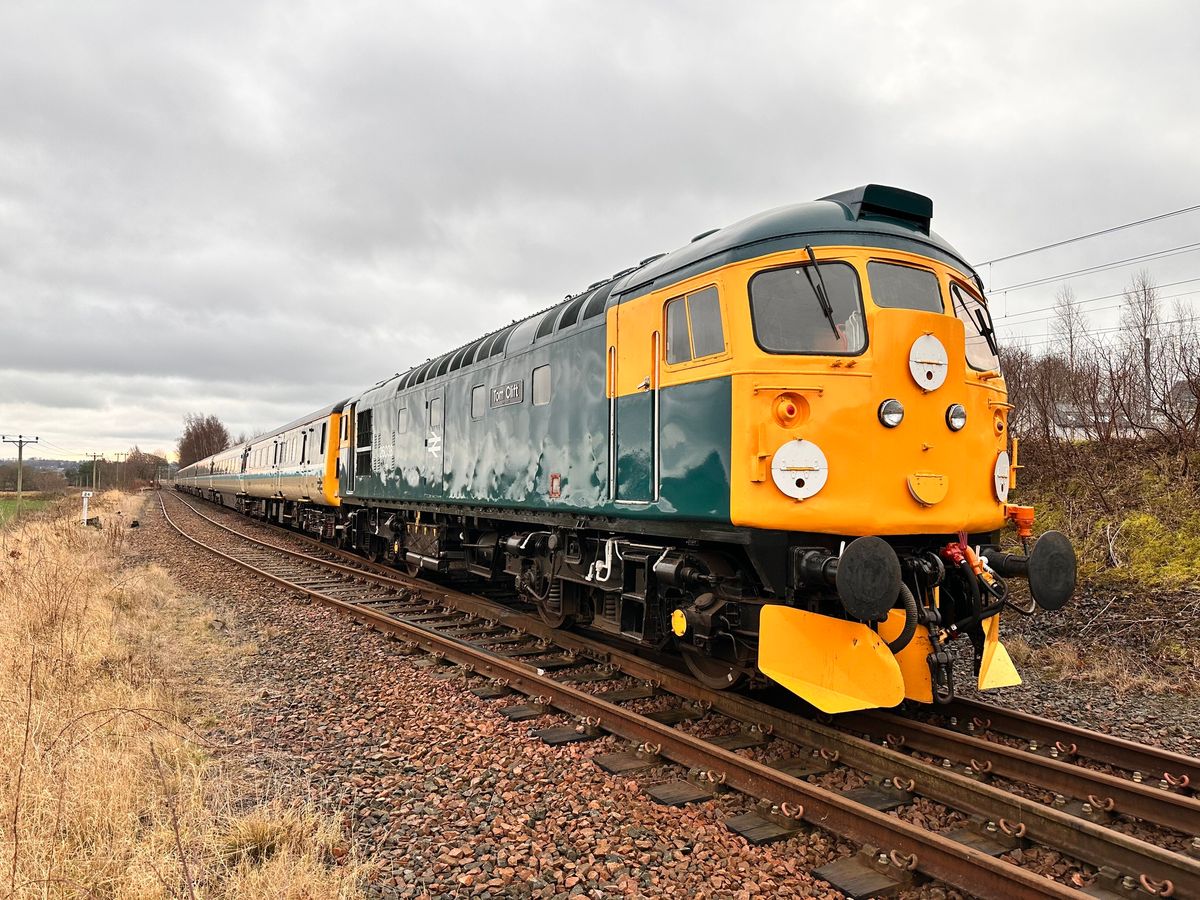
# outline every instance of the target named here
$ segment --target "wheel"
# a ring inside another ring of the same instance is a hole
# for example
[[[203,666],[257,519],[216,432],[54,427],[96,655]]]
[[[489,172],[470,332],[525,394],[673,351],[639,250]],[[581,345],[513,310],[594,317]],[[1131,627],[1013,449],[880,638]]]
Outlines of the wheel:
[[[726,690],[738,687],[747,680],[745,672],[732,664],[705,654],[693,648],[681,646],[680,652],[688,669],[701,684],[712,690]]]
[[[366,540],[366,544],[363,555],[372,563],[377,563],[381,556],[380,542],[372,536],[368,536]]]
[[[404,572],[411,578],[417,578],[420,576],[422,567],[419,562],[417,563],[413,563],[405,561],[402,565]]]

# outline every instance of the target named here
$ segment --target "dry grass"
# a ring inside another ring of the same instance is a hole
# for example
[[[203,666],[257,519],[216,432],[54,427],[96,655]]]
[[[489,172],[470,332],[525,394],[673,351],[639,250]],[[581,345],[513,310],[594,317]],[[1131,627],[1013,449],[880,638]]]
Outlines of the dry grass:
[[[1198,689],[1194,679],[1174,677],[1147,666],[1145,660],[1119,647],[1109,646],[1102,652],[1075,643],[1053,642],[1036,649],[1018,634],[1004,637],[1005,646],[1018,670],[1036,669],[1045,677],[1059,681],[1104,684],[1117,695],[1187,693]],[[1175,660],[1193,673],[1200,664],[1200,650],[1176,646],[1173,650],[1163,649],[1162,654],[1187,654]]]
[[[71,516],[41,517],[0,530],[0,860],[1,897],[206,898],[355,898],[367,870],[344,845],[338,825],[308,809],[269,799],[247,810],[240,789],[204,740],[187,726],[219,690],[202,676],[216,655],[232,652],[214,640],[207,620],[189,607],[165,571],[156,567],[133,569],[121,563],[129,532],[124,526],[145,500],[111,493],[95,504],[107,523],[105,529],[82,528]]]

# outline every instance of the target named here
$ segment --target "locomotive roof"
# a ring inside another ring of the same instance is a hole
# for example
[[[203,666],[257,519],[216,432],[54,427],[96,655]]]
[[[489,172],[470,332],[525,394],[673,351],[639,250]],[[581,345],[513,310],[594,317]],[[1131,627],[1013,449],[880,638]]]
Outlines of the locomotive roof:
[[[626,276],[613,292],[623,302],[696,274],[733,262],[809,244],[830,245],[880,246],[918,251],[956,266],[969,276],[976,273],[952,245],[930,230],[933,201],[922,195],[889,186],[867,185],[809,202],[779,207],[697,236],[691,243],[646,264]]]
[[[507,330],[510,334],[533,319],[569,319],[576,325],[612,306],[730,263],[811,244],[817,246],[841,245],[886,247],[921,253],[947,263],[978,280],[977,274],[956,249],[930,229],[933,207],[931,198],[895,187],[870,184],[831,195],[814,201],[783,206],[754,215],[725,227],[703,232],[682,248],[648,258],[561,301],[377,383],[376,388],[400,380],[403,386],[423,382],[437,370],[458,369],[460,358],[473,356],[477,347],[491,356],[507,350],[508,336],[503,336],[484,349],[483,345]],[[575,304],[575,315],[560,315]],[[544,336],[541,323],[534,341]],[[546,337],[565,326],[559,325],[546,333]]]

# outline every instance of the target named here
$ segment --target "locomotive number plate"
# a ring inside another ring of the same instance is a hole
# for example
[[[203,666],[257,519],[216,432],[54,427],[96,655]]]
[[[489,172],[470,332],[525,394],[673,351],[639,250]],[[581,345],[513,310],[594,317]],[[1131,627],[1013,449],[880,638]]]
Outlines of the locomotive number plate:
[[[523,380],[513,382],[490,388],[490,406],[494,408],[523,402]]]

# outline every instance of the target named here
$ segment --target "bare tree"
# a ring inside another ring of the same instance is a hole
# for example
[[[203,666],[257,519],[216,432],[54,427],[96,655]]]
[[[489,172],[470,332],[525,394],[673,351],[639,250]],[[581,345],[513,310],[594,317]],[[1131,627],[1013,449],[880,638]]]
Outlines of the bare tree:
[[[1078,360],[1077,350],[1085,332],[1085,324],[1082,312],[1071,285],[1064,285],[1056,292],[1054,329],[1060,346],[1064,350],[1068,364],[1074,366]]]
[[[185,428],[178,445],[179,465],[182,467],[212,455],[230,446],[230,435],[225,425],[213,415],[206,416],[198,413],[190,413],[184,416]]]
[[[1124,361],[1124,367],[1128,373],[1135,368],[1135,360],[1140,356],[1142,375],[1140,386],[1137,379],[1129,379],[1128,383],[1134,392],[1128,399],[1128,413],[1132,421],[1140,421],[1144,427],[1150,427],[1153,415],[1152,406],[1152,377],[1151,354],[1154,331],[1159,323],[1159,301],[1157,287],[1148,270],[1142,269],[1133,275],[1129,285],[1124,292],[1121,311],[1122,343],[1130,358]]]

